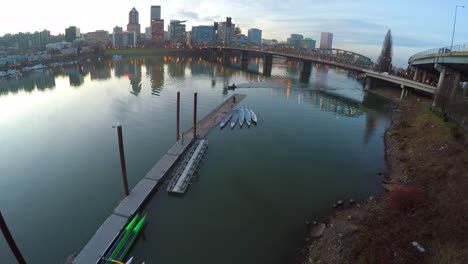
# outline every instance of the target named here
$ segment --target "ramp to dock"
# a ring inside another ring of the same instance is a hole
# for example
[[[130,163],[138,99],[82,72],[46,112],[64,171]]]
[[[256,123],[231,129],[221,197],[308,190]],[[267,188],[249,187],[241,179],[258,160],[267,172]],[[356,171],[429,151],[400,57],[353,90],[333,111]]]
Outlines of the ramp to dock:
[[[127,223],[141,207],[150,195],[164,180],[168,173],[174,166],[178,160],[185,152],[193,140],[193,127],[184,133],[184,145],[179,139],[168,151],[151,169],[123,200],[122,199],[112,213],[97,230],[93,236],[71,263],[76,264],[97,264],[100,260],[101,256],[105,253]],[[197,123],[197,138],[204,138],[209,132],[224,116],[231,108],[235,106],[244,99],[246,95],[240,94],[234,94],[217,107]],[[232,98],[236,97],[236,103]]]
[[[181,162],[176,172],[174,177],[171,181],[167,189],[168,192],[177,193],[184,193],[186,190],[191,180],[194,175],[197,168],[208,146],[208,140],[197,140],[188,152],[186,157]]]

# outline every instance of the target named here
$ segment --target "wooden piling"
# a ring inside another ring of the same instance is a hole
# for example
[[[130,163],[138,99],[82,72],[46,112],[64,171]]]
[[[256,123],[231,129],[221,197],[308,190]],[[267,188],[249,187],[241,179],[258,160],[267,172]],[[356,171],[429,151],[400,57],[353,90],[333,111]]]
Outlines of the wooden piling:
[[[177,92],[177,106],[176,123],[177,121],[176,128],[176,141],[178,141],[180,136],[180,92]]]
[[[126,167],[124,153],[123,139],[122,130],[122,126],[120,125],[117,126],[118,137],[119,149],[120,155],[121,169],[122,173],[122,177],[124,188],[125,193],[128,197],[129,193],[127,177]]]
[[[0,228],[9,246],[16,258],[19,264],[25,264],[26,262],[18,248],[9,230],[3,217],[1,211],[0,214]]]

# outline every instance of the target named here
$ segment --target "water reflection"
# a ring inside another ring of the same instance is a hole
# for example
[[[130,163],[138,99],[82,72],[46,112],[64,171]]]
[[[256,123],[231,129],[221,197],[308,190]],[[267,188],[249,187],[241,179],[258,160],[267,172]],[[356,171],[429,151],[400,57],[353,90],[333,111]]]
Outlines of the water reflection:
[[[108,63],[100,62],[95,64],[90,67],[90,72],[91,80],[106,80],[111,78],[111,67]]]
[[[51,89],[56,86],[55,82],[56,74],[50,70],[44,71],[35,71],[21,75],[23,76],[6,79],[0,79],[0,94],[2,95],[10,93],[16,93],[20,91],[32,92],[36,89],[40,91],[43,91],[47,89]]]
[[[132,65],[132,67],[130,67],[131,71],[129,71],[129,76],[130,82],[132,89],[131,93],[137,96],[141,91],[142,87],[142,74],[141,65],[140,61],[135,61]]]
[[[166,59],[164,58],[153,58],[151,59],[147,59],[146,62],[146,75],[150,77],[151,94],[156,96],[160,96],[162,90],[164,85],[164,63]]]

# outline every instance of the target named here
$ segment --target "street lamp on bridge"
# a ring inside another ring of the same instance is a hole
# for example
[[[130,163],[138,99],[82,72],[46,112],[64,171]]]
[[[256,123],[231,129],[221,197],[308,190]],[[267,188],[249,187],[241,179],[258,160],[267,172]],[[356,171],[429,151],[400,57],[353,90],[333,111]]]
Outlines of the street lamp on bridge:
[[[453,47],[453,43],[455,30],[456,20],[457,15],[457,11],[458,7],[459,7],[465,8],[465,6],[461,5],[456,5],[455,12],[454,22],[452,36],[451,46],[450,51],[452,51]]]

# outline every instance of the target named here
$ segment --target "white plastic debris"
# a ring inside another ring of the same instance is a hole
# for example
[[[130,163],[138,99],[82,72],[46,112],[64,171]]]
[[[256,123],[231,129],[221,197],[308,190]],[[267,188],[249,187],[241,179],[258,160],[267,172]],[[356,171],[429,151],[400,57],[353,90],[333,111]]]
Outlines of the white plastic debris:
[[[414,241],[413,240],[410,244],[416,248],[419,252],[424,253],[426,251],[418,242]]]

